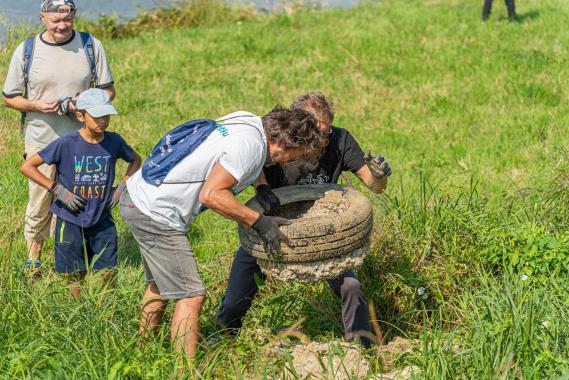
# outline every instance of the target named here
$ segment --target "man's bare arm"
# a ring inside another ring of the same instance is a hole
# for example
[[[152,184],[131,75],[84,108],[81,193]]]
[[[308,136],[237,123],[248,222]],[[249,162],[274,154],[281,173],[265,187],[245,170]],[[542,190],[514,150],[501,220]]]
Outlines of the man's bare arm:
[[[375,177],[372,173],[367,164],[365,164],[357,173],[356,171],[356,176],[364,183],[369,190],[375,193],[380,193],[384,192],[387,186],[387,177],[379,178]]]
[[[52,113],[57,112],[59,108],[59,104],[57,101],[49,100],[44,100],[32,101],[23,97],[24,96],[18,96],[11,98],[4,96],[3,100],[6,106],[21,112],[33,112]]]
[[[199,199],[201,203],[216,212],[226,217],[243,223],[251,227],[260,217],[259,213],[245,206],[238,201],[230,190],[237,184],[237,180],[220,164],[216,162],[199,195]]]

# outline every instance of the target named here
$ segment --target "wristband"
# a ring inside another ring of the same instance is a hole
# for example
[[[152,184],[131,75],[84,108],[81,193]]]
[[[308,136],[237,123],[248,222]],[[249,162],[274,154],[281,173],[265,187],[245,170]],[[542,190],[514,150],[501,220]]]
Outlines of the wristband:
[[[57,181],[53,181],[53,182],[50,187],[49,186],[48,192],[51,193],[54,191],[57,186],[58,182],[57,184]]]

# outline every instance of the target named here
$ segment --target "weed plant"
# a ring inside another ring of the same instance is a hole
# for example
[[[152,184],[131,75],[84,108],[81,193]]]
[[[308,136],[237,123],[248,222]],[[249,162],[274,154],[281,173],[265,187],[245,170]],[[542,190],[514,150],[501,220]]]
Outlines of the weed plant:
[[[121,134],[145,157],[161,135],[189,118],[216,117],[241,108],[263,115],[278,103],[288,104],[302,92],[319,90],[336,101],[337,126],[348,128],[363,147],[385,155],[395,169],[385,195],[369,194],[354,178],[352,182],[372,199],[376,216],[373,249],[358,273],[368,298],[373,301],[386,341],[398,336],[417,338],[421,342],[416,351],[397,360],[396,367],[415,365],[421,369],[418,379],[558,379],[569,377],[569,291],[568,268],[569,145],[567,21],[569,4],[561,0],[529,0],[518,3],[519,21],[509,24],[500,3],[489,22],[480,22],[481,4],[473,1],[441,0],[380,1],[345,10],[304,10],[259,16],[248,10],[197,0],[181,8],[192,14],[169,10],[146,14],[121,26],[111,18],[98,24],[79,24],[103,40],[115,77],[117,93],[115,104],[121,115],[112,119],[110,128]],[[45,249],[45,278],[30,285],[22,270],[26,254],[22,219],[27,198],[26,181],[18,172],[23,148],[18,112],[2,108],[0,118],[0,378],[67,378],[150,379],[171,377],[176,357],[171,351],[167,326],[146,342],[136,335],[140,300],[145,284],[137,245],[117,212],[120,243],[117,287],[100,291],[97,273],[88,277],[81,302],[71,301],[64,281],[54,273],[51,241]],[[290,354],[271,355],[271,348],[281,330],[294,326],[311,340],[329,341],[342,338],[339,302],[325,284],[285,284],[269,281],[263,283],[239,337],[201,348],[189,378],[278,378],[290,372]],[[238,242],[235,223],[206,211],[191,228],[190,236],[208,293],[202,320],[205,339],[219,333],[213,323]],[[13,49],[26,32],[11,29],[7,49],[0,51],[0,78],[5,76]],[[377,373],[383,366],[375,349],[365,352]],[[251,190],[239,197],[243,201],[253,194]],[[283,337],[285,347],[296,339]]]

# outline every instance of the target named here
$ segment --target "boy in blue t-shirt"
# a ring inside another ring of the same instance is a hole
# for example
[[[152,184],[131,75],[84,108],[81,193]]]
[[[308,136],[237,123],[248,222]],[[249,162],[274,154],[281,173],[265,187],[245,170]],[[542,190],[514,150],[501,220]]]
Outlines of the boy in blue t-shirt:
[[[73,296],[79,299],[79,287],[71,277],[82,279],[89,264],[94,270],[100,270],[117,267],[117,232],[110,212],[118,203],[127,178],[138,170],[142,160],[118,133],[106,132],[111,116],[117,114],[106,91],[94,87],[80,94],[76,101],[76,117],[85,124],[80,130],[61,137],[24,162],[20,169],[22,173],[54,194],[54,202],[50,211],[57,216],[55,235],[55,260],[56,272],[68,275],[70,282],[70,288]],[[125,176],[117,188],[112,188],[115,175],[115,163],[119,157],[129,163]],[[50,180],[39,171],[37,167],[45,163],[57,167],[57,176],[55,181]],[[103,281],[109,278],[111,272],[105,272],[103,276]],[[37,268],[42,263],[27,263]]]

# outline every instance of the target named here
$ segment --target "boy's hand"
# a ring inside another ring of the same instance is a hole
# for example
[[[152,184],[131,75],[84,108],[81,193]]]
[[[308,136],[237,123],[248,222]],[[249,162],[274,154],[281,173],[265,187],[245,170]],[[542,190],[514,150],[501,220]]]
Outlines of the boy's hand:
[[[126,187],[126,182],[122,181],[117,187],[113,189],[113,194],[107,207],[106,210],[110,212],[110,211],[118,205],[120,201],[120,198]]]
[[[379,179],[390,176],[392,174],[392,170],[390,166],[383,156],[379,156],[373,157],[369,149],[364,158],[373,176]]]
[[[289,225],[293,222],[283,218],[271,216],[266,216],[261,214],[258,220],[251,226],[260,236],[264,243],[265,248],[269,254],[275,254],[280,255],[280,248],[279,241],[282,240],[288,243],[288,238],[279,229],[280,226],[285,225]]]
[[[57,183],[56,187],[54,188],[53,193],[56,199],[63,203],[66,208],[73,212],[76,212],[83,209],[88,201],[76,195],[64,187],[61,183]]]
[[[255,197],[264,210],[266,215],[273,215],[279,210],[281,206],[279,198],[273,192],[268,184],[262,184],[256,187],[256,193]]]

